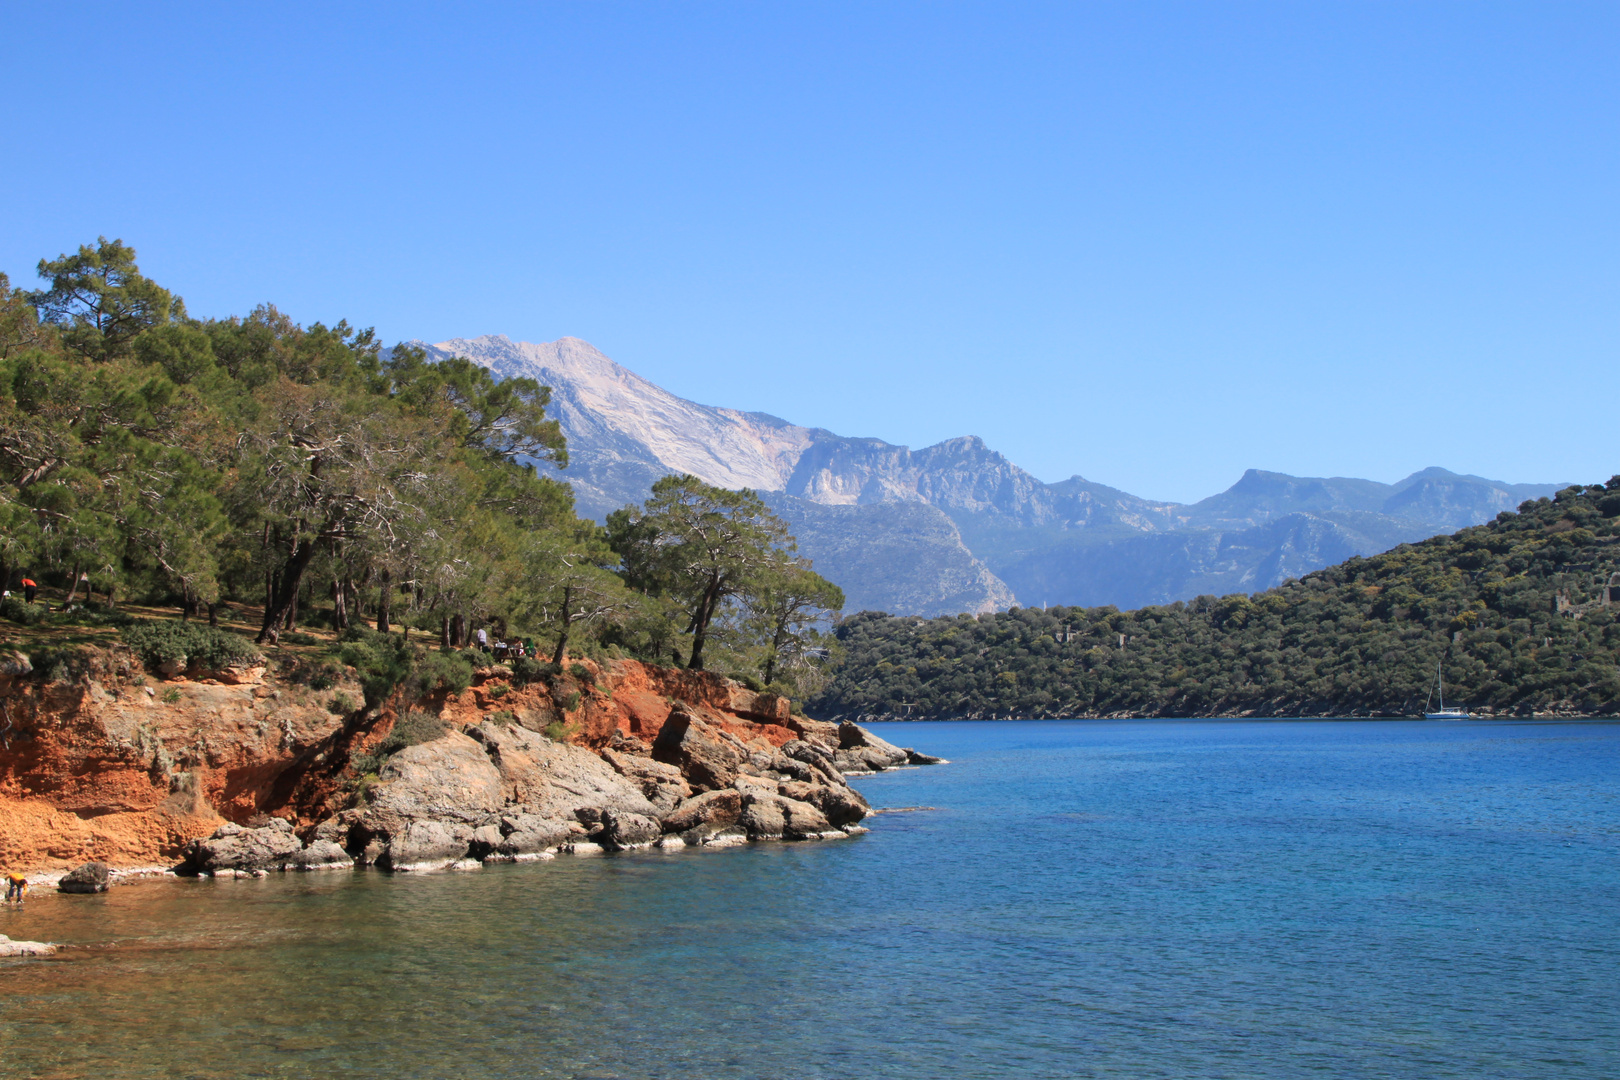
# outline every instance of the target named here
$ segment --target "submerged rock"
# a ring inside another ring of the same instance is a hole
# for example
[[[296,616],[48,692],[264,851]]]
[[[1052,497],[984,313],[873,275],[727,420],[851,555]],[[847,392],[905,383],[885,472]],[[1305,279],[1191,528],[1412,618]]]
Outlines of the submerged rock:
[[[14,940],[0,934],[0,957],[39,956],[53,955],[59,949],[55,943]]]

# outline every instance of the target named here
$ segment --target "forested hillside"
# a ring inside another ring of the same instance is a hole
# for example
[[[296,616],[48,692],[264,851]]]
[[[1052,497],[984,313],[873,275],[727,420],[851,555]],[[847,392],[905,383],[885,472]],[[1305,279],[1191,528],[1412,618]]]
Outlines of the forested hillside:
[[[426,669],[442,679],[470,678],[470,657],[455,657],[483,627],[491,638],[521,640],[555,666],[571,652],[605,650],[777,682],[796,695],[817,681],[817,663],[802,646],[843,596],[798,557],[785,527],[754,494],[713,488],[689,477],[664,477],[643,508],[621,512],[614,533],[575,515],[571,487],[532,464],[567,466],[566,440],[548,410],[550,390],[531,378],[500,378],[462,356],[434,357],[406,345],[387,350],[373,331],[298,322],[269,305],[235,318],[194,318],[177,295],[140,273],[132,247],[104,239],[38,265],[39,290],[17,289],[0,273],[0,584],[21,592],[24,578],[44,588],[37,604],[10,597],[0,611],[13,624],[117,616],[120,603],[172,605],[178,615],[214,624],[251,618],[255,645],[269,649],[301,627],[323,625],[349,638],[338,652],[379,693]],[[249,646],[214,636],[207,649],[237,654]]]
[[[1193,601],[1124,612],[1111,607],[1016,609],[1000,614],[923,620],[863,612],[844,621],[838,631],[843,657],[837,676],[812,708],[820,715],[938,718],[1151,716],[1415,715],[1422,712],[1441,666],[1449,702],[1499,714],[1545,711],[1606,715],[1620,709],[1620,602],[1617,556],[1620,546],[1620,476],[1603,485],[1572,487],[1499,515],[1493,522],[1365,558],[1355,558],[1257,595],[1201,596]]]

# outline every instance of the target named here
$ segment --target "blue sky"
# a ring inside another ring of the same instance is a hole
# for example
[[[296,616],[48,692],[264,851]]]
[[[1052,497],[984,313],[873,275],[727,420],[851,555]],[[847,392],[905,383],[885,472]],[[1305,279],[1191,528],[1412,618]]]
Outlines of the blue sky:
[[[303,322],[346,318],[395,340],[501,333],[530,341],[574,334],[682,396],[916,446],[971,432],[1047,481],[1077,473],[1151,497],[1193,500],[1229,486],[1247,467],[1392,480],[1430,464],[1516,481],[1598,480],[1620,471],[1614,428],[1620,403],[1620,7],[1613,4],[602,4],[77,6],[5,5],[0,71],[12,124],[0,184],[0,270],[29,285],[35,263],[105,233],[135,245],[144,269],[204,315],[242,313],[267,300]]]

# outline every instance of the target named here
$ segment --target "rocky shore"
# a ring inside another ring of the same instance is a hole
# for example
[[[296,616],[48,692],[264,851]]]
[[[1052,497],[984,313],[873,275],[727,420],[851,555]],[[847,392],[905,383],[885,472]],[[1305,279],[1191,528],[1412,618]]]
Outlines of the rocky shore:
[[[793,712],[789,701],[707,673],[657,668],[631,661],[573,666],[571,676],[522,684],[502,665],[491,665],[464,691],[427,701],[340,713],[345,688],[327,695],[263,672],[173,674],[153,688],[129,657],[108,653],[70,685],[10,675],[0,691],[12,728],[0,754],[0,861],[69,891],[100,892],[130,867],[168,866],[181,875],[229,875],[370,867],[398,873],[642,848],[835,839],[860,833],[871,808],[845,777],[938,760],[888,743],[855,724],[818,721]],[[407,716],[419,726],[425,715],[434,723],[428,737],[399,748],[387,741]]]

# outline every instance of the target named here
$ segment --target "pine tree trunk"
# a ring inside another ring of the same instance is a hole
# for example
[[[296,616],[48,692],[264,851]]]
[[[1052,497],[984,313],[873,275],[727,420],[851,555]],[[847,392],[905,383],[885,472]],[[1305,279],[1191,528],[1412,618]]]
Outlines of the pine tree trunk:
[[[391,576],[389,570],[385,569],[380,574],[381,581],[379,593],[376,628],[379,633],[389,633],[391,610],[390,602],[391,596]]]

